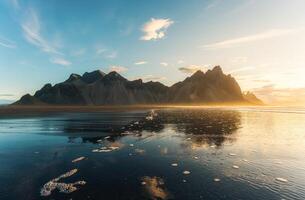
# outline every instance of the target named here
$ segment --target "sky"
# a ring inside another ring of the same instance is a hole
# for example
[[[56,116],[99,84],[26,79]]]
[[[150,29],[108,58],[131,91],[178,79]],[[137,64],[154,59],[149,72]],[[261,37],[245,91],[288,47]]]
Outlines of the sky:
[[[240,85],[243,91],[251,91],[268,104],[284,105],[288,104],[305,105],[305,0],[299,0],[150,0],[104,0],[70,1],[54,0],[46,1],[24,0],[1,0],[0,5],[0,101],[9,100],[16,100],[26,93],[32,94],[46,83],[54,84],[66,80],[72,72],[80,74],[98,69],[107,72],[114,70],[131,80],[141,78],[145,81],[159,81],[169,86],[178,81],[182,80],[197,70],[205,71],[216,65],[220,65],[226,74],[232,74]]]

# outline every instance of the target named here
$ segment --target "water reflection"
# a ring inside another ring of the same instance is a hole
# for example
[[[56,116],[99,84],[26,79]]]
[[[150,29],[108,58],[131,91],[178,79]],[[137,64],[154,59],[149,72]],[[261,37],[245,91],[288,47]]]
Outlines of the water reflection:
[[[134,121],[122,126],[113,126],[109,123],[108,127],[110,127],[107,131],[103,128],[99,129],[100,125],[91,129],[107,132],[112,135],[106,140],[114,142],[117,139],[126,135],[134,135],[138,137],[153,133],[157,134],[164,131],[166,127],[170,126],[175,132],[185,135],[185,139],[191,142],[193,147],[199,147],[205,145],[214,145],[217,147],[221,146],[226,141],[234,142],[235,137],[231,137],[241,125],[240,118],[240,113],[236,111],[212,110],[165,110],[160,111],[156,111],[156,115],[152,119],[145,117],[139,120]],[[98,143],[99,140],[103,140],[104,136],[102,137],[96,136],[98,137],[82,137],[82,142],[87,142]],[[66,127],[65,130],[71,130],[71,127]]]

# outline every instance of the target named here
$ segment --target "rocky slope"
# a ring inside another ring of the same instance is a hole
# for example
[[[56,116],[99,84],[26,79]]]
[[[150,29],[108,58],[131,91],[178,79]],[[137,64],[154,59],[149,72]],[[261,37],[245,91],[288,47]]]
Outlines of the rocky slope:
[[[225,75],[220,67],[216,65],[213,69],[206,72],[198,71],[183,81],[177,83],[170,87],[168,87],[158,82],[143,82],[141,79],[132,81],[126,79],[116,72],[111,72],[107,74],[100,71],[95,71],[81,75],[75,74],[71,74],[69,78],[65,81],[56,85],[46,84],[32,96],[28,94],[24,95],[20,100],[14,103],[16,105],[121,105],[144,104],[193,104],[216,103],[256,103],[253,101],[249,101],[249,95],[243,95],[239,86],[235,79],[229,75]],[[252,95],[250,99],[254,99]]]

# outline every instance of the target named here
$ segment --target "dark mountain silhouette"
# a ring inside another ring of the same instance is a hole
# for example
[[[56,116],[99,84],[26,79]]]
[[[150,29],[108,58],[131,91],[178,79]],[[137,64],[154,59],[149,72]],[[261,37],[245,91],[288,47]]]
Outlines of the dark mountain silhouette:
[[[217,103],[256,103],[260,101],[252,93],[251,100],[249,95],[243,95],[239,86],[235,79],[229,75],[225,75],[220,67],[216,65],[213,69],[206,72],[198,71],[183,81],[177,83],[170,87],[168,87],[158,82],[144,82],[140,79],[132,81],[126,79],[116,72],[111,72],[107,74],[100,71],[95,71],[81,75],[75,74],[71,74],[69,78],[65,81],[56,85],[46,84],[32,96],[28,94],[24,95],[20,100],[14,103],[16,105],[101,105],[121,105],[144,104],[194,104]],[[255,97],[258,100],[254,101]]]
[[[248,92],[244,92],[243,95],[244,99],[253,104],[260,105],[264,105],[263,101],[259,99],[251,92],[247,91]]]

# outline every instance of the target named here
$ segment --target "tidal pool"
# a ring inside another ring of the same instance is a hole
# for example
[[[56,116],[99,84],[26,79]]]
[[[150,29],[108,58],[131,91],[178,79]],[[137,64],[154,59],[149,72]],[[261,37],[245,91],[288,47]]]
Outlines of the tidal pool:
[[[40,115],[14,116],[0,116],[0,200],[71,199],[140,199],[210,199],[249,199],[258,200],[305,199],[305,109],[277,108],[198,108],[196,109],[176,109],[142,110],[119,112],[104,111],[92,113],[56,113]]]

